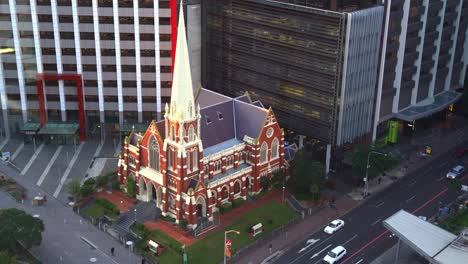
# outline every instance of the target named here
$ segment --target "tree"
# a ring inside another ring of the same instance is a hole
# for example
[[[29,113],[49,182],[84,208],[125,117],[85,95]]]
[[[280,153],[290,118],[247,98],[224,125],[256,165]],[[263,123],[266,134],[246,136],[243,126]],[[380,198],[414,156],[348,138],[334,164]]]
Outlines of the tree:
[[[79,180],[73,179],[72,180],[68,182],[66,186],[67,190],[70,194],[74,196],[74,201],[77,201],[77,199],[80,193],[80,188],[81,188]]]
[[[320,199],[320,195],[321,193],[320,186],[317,184],[312,184],[310,187],[309,193],[310,192],[312,196],[312,198],[314,201],[318,201]]]
[[[14,264],[18,263],[17,260],[18,259],[14,256],[10,255],[8,251],[0,251],[0,263],[5,264]]]
[[[44,230],[44,225],[42,219],[35,218],[21,210],[12,208],[8,209],[0,209],[0,248],[7,249],[11,252],[15,251],[17,241],[22,243],[23,246],[27,249],[41,244],[42,238],[42,233]]]
[[[104,187],[108,182],[108,176],[106,175],[101,175],[97,177],[96,178],[96,182],[97,186],[102,187]]]
[[[399,163],[399,158],[395,157],[388,153],[387,156],[376,154],[371,154],[369,161],[368,175],[370,179],[376,176],[385,171],[390,169]],[[364,177],[366,170],[368,156],[371,151],[375,151],[385,153],[374,145],[362,144],[358,145],[354,148],[352,159],[352,167],[355,172],[360,173]]]
[[[289,186],[294,193],[310,193],[310,185],[316,184],[320,185],[323,181],[325,172],[324,167],[321,163],[312,159],[313,155],[309,152],[301,150],[296,155],[294,159],[291,164],[291,176],[288,182]]]
[[[260,178],[260,184],[262,188],[263,191],[268,191],[271,185],[271,180],[266,177],[268,176],[264,176]]]
[[[93,193],[94,190],[92,185],[87,184],[83,184],[80,189],[80,193],[81,197],[86,197]]]
[[[135,179],[133,177],[129,176],[128,178],[127,176],[127,185],[126,187],[128,196],[133,197],[135,197],[135,193],[136,185]]]

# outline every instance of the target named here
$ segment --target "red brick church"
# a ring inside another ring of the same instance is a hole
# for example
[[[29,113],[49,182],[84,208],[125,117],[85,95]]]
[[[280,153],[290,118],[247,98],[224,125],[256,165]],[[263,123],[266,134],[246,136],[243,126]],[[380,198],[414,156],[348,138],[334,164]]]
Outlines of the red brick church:
[[[246,199],[248,194],[254,194],[261,191],[260,181],[262,177],[271,177],[273,172],[285,168],[284,151],[284,135],[270,107],[267,111],[259,101],[253,102],[248,95],[232,98],[201,88],[193,92],[183,13],[179,17],[178,36],[170,106],[166,104],[164,119],[158,122],[152,121],[144,134],[132,132],[125,139],[124,148],[120,155],[118,163],[118,175],[120,183],[126,184],[128,177],[133,177],[137,185],[137,199],[144,201],[153,201],[163,214],[174,217],[178,223],[182,218],[186,219],[189,227],[196,228],[198,217],[206,217],[211,220],[221,204],[229,203],[238,198]]]

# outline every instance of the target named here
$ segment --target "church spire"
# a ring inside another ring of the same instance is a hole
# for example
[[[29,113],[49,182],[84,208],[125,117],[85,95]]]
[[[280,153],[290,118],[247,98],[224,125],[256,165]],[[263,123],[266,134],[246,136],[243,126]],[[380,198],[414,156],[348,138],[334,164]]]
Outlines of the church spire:
[[[170,108],[170,117],[181,121],[195,118],[195,106],[193,93],[191,73],[189,60],[188,45],[187,47],[186,33],[182,0],[180,6],[176,48],[172,86]]]

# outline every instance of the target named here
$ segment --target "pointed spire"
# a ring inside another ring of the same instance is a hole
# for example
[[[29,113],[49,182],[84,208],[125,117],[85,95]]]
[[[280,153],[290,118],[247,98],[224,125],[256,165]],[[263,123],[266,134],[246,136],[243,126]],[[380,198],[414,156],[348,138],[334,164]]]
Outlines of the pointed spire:
[[[176,52],[175,56],[171,100],[171,118],[182,120],[190,119],[190,113],[195,113],[193,91],[188,49],[186,37],[186,33],[183,9],[183,1],[181,1],[180,6],[179,19],[177,37]]]

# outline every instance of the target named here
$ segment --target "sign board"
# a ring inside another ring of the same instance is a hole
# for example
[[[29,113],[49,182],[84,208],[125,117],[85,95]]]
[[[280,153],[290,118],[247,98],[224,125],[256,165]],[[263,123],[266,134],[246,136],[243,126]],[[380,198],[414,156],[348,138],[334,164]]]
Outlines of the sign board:
[[[391,120],[393,121],[389,121],[389,125],[387,141],[394,144],[395,143],[397,142],[398,130],[398,125],[399,125],[398,121],[395,121]]]
[[[2,152],[2,157],[1,157],[3,161],[9,161],[10,157],[10,152]]]
[[[232,243],[231,240],[226,240],[226,246],[231,246]]]
[[[466,185],[462,185],[461,188],[462,191],[467,192],[468,192],[468,186]]]

